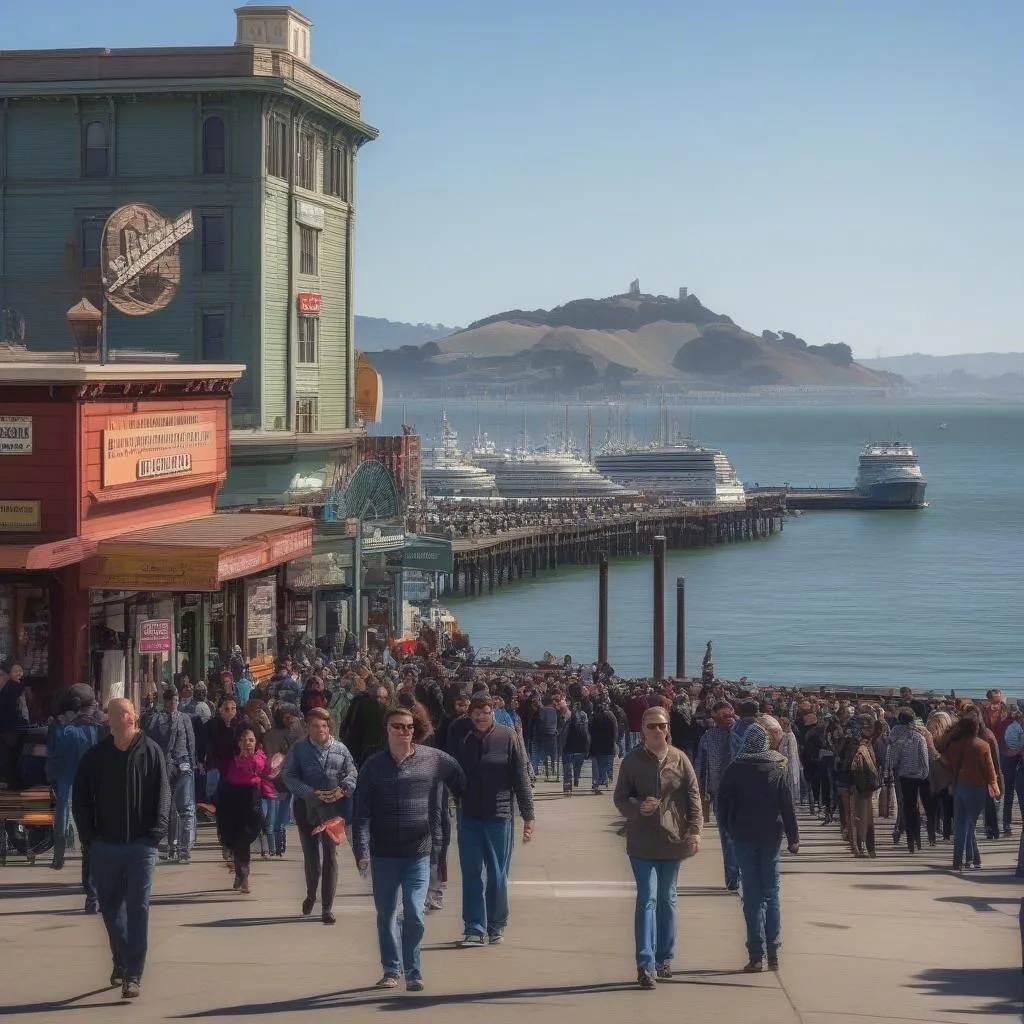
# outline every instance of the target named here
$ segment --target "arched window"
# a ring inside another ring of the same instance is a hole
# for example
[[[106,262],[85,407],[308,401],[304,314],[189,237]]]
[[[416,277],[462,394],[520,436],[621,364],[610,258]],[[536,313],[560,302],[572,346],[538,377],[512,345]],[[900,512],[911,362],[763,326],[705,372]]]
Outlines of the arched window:
[[[203,174],[224,174],[226,170],[226,135],[224,119],[217,116],[212,116],[205,119],[203,126],[202,148]]]
[[[87,123],[84,127],[84,140],[83,169],[85,176],[107,176],[109,172],[109,128],[105,121],[95,120]]]

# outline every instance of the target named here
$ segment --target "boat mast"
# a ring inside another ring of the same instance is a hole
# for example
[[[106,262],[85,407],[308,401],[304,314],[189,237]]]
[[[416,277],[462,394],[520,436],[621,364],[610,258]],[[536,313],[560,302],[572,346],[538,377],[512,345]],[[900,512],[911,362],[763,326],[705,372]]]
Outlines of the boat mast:
[[[587,459],[588,463],[593,463],[593,426],[592,409],[588,405],[586,429],[587,451]]]

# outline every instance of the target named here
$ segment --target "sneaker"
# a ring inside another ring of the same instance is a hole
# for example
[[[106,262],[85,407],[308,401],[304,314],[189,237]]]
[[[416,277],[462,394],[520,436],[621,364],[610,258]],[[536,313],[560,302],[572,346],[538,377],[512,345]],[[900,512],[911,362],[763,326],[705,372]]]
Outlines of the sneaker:
[[[499,945],[503,943],[503,931],[499,930],[488,933],[488,943],[491,945]]]
[[[655,975],[650,971],[643,969],[638,969],[637,980],[638,986],[642,989],[652,990],[656,988],[656,984]]]
[[[769,971],[779,971],[779,955],[777,950],[769,950],[767,957],[767,966]]]
[[[438,912],[444,909],[443,899],[434,899],[427,902],[425,910],[428,913]]]
[[[84,906],[84,912],[88,915],[96,915],[99,911],[98,902],[94,900],[89,900],[87,899]]]
[[[112,970],[109,981],[110,988],[123,987],[124,981],[124,970],[116,966]]]
[[[236,876],[233,883],[233,889],[237,891],[241,890],[243,883],[242,878]]]
[[[247,881],[243,881],[241,885],[238,888],[239,893],[247,895],[251,893],[251,890]]]
[[[391,973],[385,973],[380,980],[376,983],[375,987],[380,988],[395,989],[398,985],[398,975]]]
[[[425,988],[424,983],[421,978],[417,977],[407,978],[406,985],[406,990],[409,992],[422,992]]]
[[[323,911],[322,916],[322,923],[325,925],[332,925],[336,924],[336,916],[330,911]]]
[[[673,977],[670,963],[660,963],[656,965],[656,976],[659,981],[669,980]]]
[[[745,973],[758,973],[763,971],[764,967],[764,960],[759,958],[760,959],[752,959],[744,966],[743,971]]]
[[[122,998],[129,999],[138,998],[140,994],[140,982],[136,979],[125,979],[122,985]]]
[[[457,940],[455,944],[457,948],[484,947],[487,943],[485,936],[477,933],[467,933]]]
[[[303,900],[301,910],[303,916],[310,916],[312,912],[315,902],[315,898],[308,897]]]

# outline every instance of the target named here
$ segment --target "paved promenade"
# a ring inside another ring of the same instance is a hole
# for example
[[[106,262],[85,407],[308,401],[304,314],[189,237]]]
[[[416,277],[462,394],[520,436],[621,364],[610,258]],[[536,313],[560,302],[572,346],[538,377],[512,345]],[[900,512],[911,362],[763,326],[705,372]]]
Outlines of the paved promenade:
[[[889,1024],[893,1022],[992,1022],[1021,1020],[1021,971],[1017,913],[1024,886],[1012,876],[1017,840],[982,844],[986,868],[959,877],[938,868],[951,860],[948,844],[912,857],[884,842],[876,861],[854,861],[840,851],[834,830],[805,820],[801,855],[784,860],[783,948],[781,973],[747,976],[739,972],[746,959],[739,899],[724,891],[716,831],[709,828],[703,853],[683,866],[679,895],[680,927],[675,979],[650,993],[636,989],[632,949],[633,884],[610,799],[583,792],[564,800],[554,786],[540,784],[536,841],[516,850],[513,863],[512,917],[504,946],[460,951],[452,945],[460,930],[458,881],[453,880],[446,910],[428,918],[423,993],[380,992],[371,987],[380,974],[369,885],[358,878],[346,846],[335,928],[298,916],[303,891],[301,861],[294,837],[285,861],[254,862],[251,897],[237,896],[204,828],[197,860],[190,867],[161,867],[155,881],[149,961],[141,999],[129,1009],[105,983],[111,967],[101,920],[84,915],[74,881],[77,861],[58,874],[42,866],[0,868],[0,918],[3,924],[0,994],[0,1021],[232,1021],[372,1021],[382,1010],[460,1024],[521,1024],[526,1015],[587,1024],[625,1024],[653,1014],[669,1020],[774,1024]]]

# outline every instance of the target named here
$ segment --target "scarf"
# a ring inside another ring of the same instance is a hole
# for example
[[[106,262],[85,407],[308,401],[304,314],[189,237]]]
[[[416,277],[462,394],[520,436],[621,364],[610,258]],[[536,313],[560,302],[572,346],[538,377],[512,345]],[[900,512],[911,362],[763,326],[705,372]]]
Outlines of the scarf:
[[[767,763],[786,760],[783,756],[776,751],[771,750],[769,737],[766,731],[756,723],[752,723],[748,727],[744,735],[741,749],[735,760],[739,761]]]

